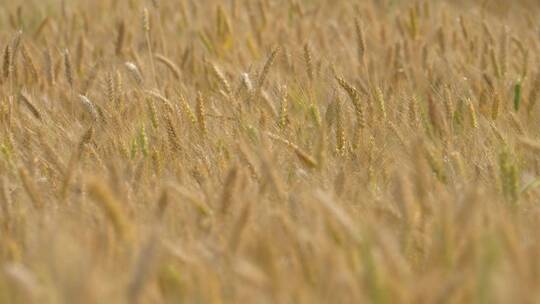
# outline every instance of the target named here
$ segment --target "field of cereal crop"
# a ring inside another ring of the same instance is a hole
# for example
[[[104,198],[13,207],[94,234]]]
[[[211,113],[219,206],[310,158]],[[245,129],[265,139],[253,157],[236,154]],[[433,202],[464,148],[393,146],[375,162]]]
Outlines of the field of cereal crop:
[[[216,303],[338,303],[540,303],[540,89],[540,3],[535,0],[438,1],[421,0],[0,0],[0,304],[65,303]]]

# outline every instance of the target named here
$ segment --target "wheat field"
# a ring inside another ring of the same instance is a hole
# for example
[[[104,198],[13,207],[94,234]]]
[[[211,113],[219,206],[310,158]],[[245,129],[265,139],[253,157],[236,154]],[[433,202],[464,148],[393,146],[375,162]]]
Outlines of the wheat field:
[[[0,4],[0,303],[445,303],[540,303],[540,104],[540,4],[534,0],[505,1],[286,0],[4,0]]]

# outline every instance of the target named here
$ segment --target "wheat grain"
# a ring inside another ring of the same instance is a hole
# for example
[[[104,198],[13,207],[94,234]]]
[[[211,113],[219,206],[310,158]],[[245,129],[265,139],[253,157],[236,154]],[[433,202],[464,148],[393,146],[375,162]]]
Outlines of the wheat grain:
[[[257,91],[258,91],[262,88],[270,70],[273,64],[280,49],[281,48],[278,47],[274,48],[269,56],[266,61],[261,72],[260,72],[257,84]]]
[[[35,81],[38,82],[40,78],[38,70],[32,58],[25,45],[23,44],[21,48],[21,53],[23,57],[24,62],[26,65]]]
[[[308,43],[304,44],[304,58],[306,66],[306,72],[308,77],[310,81],[313,81],[314,76],[313,67],[312,57],[310,47]]]
[[[125,41],[125,24],[123,20],[117,24],[117,37],[115,45],[115,52],[117,56],[121,56],[123,53],[123,49]]]
[[[11,47],[8,43],[4,49],[3,58],[3,66],[2,68],[3,72],[3,76],[4,80],[5,80],[9,79],[11,71],[11,61],[12,57],[11,52],[12,52]]]
[[[281,99],[279,117],[278,123],[279,127],[283,129],[287,127],[289,121],[288,114],[288,100],[287,91],[286,87],[282,87],[281,90]]]
[[[43,119],[42,118],[40,112],[30,100],[30,98],[23,92],[19,93],[20,99],[30,111],[35,118],[39,120]]]
[[[89,116],[95,121],[97,121],[99,117],[98,111],[96,107],[87,97],[83,95],[79,95],[79,99],[84,109]]]
[[[342,111],[341,106],[341,101],[339,97],[337,97],[334,102],[335,103],[336,119],[336,129],[335,133],[336,139],[336,150],[338,154],[343,155],[345,153],[346,141],[344,124]]]
[[[66,79],[70,87],[73,89],[74,84],[73,71],[72,67],[70,54],[68,50],[66,49],[63,54],[64,66],[64,70]]]
[[[364,30],[358,18],[355,18],[354,23],[355,23],[355,27],[357,43],[357,49],[358,59],[361,64],[365,63],[366,44]]]
[[[200,133],[204,136],[208,134],[208,132],[206,120],[205,100],[203,94],[199,91],[197,94],[197,102],[196,111],[197,121]]]
[[[128,70],[129,71],[132,78],[138,85],[142,87],[144,83],[142,75],[140,71],[137,66],[132,62],[126,62],[125,65]]]
[[[281,142],[286,145],[293,149],[293,150],[297,156],[307,167],[314,168],[318,166],[318,164],[314,157],[313,157],[296,145],[287,140],[269,132],[267,132],[267,135],[271,138],[280,142]]]
[[[214,64],[212,66],[212,71],[222,87],[223,87],[223,89],[227,95],[228,96],[230,96],[232,92],[231,88],[229,84],[229,83],[220,69]]]

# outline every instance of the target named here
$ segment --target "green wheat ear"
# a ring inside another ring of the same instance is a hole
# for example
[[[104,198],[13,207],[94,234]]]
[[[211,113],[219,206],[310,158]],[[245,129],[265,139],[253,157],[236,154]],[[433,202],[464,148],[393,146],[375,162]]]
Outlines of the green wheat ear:
[[[518,169],[512,156],[506,147],[499,154],[499,165],[503,194],[506,199],[510,202],[514,204],[516,203],[519,197],[519,178]]]
[[[140,149],[144,157],[146,157],[149,155],[148,138],[146,131],[144,126],[142,126],[139,131],[138,138]]]
[[[520,107],[522,94],[522,83],[520,79],[518,79],[514,87],[514,109],[517,113],[518,112]]]

